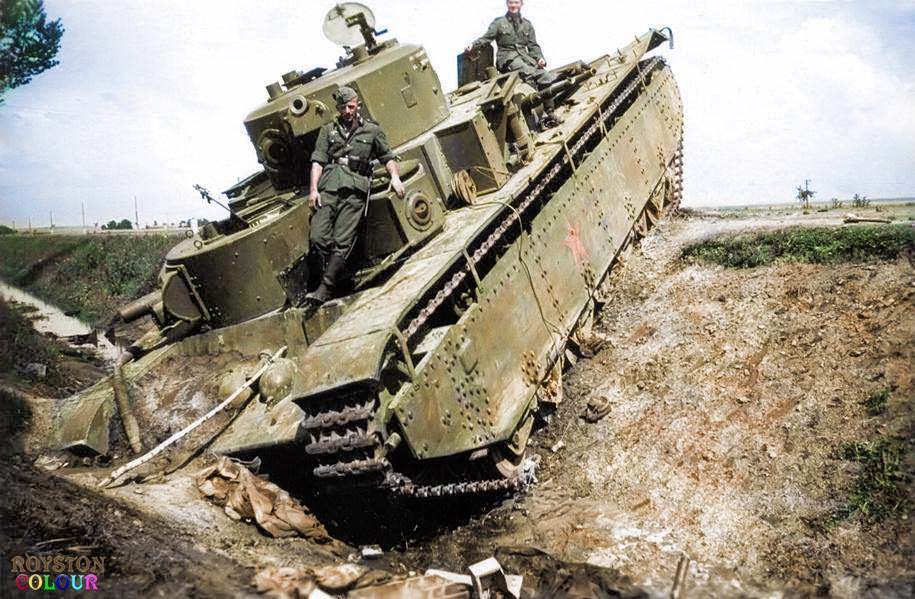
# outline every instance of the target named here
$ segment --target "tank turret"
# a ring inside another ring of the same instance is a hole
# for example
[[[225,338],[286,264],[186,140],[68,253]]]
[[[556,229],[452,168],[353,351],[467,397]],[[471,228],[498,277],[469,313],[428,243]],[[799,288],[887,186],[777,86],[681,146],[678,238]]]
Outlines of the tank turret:
[[[368,9],[353,2],[333,8],[325,19],[324,31],[328,38],[347,50],[332,72],[318,67],[305,72],[295,71],[284,74],[281,81],[268,84],[268,102],[245,117],[245,126],[258,157],[276,189],[304,185],[308,174],[307,163],[320,127],[338,117],[332,96],[339,87],[350,86],[360,95],[362,115],[380,123],[386,133],[390,144],[395,147],[418,137],[449,117],[449,107],[438,76],[422,47],[410,44],[399,44],[396,39],[380,42],[375,36],[383,33],[374,30],[374,18]]]

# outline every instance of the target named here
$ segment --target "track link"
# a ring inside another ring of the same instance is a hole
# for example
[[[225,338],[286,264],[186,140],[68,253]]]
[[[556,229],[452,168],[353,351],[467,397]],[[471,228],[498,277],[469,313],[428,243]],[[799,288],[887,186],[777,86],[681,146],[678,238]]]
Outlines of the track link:
[[[522,490],[534,482],[534,465],[533,461],[516,476],[509,478],[474,478],[460,482],[432,485],[417,484],[408,477],[395,471],[390,461],[384,456],[385,450],[378,434],[373,431],[372,422],[377,404],[368,389],[358,393],[350,393],[334,398],[326,398],[306,407],[305,427],[310,437],[304,450],[317,463],[312,469],[313,476],[331,483],[345,480],[355,487],[374,486],[404,497],[425,498],[503,492]]]

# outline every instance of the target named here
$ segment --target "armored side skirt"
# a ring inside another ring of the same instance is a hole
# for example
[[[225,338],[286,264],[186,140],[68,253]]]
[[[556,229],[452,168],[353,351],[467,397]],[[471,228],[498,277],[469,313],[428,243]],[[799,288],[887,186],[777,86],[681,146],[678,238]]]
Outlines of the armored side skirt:
[[[572,174],[553,195],[477,286],[477,300],[417,367],[414,383],[392,402],[393,412],[413,454],[420,459],[448,456],[509,439],[529,411],[536,391],[564,350],[566,340],[617,255],[649,213],[657,214],[668,190],[671,166],[679,147],[682,129],[682,112],[678,89],[668,68],[659,66],[643,89],[611,127],[600,129],[607,134],[579,163],[572,163]]]

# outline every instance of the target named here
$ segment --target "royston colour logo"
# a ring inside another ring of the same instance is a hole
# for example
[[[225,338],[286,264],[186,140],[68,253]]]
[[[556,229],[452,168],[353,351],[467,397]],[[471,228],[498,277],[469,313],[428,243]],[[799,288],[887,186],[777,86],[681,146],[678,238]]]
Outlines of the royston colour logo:
[[[56,554],[58,555],[28,555],[14,556],[9,560],[16,590],[24,591],[99,591],[99,575],[104,572],[106,558],[91,556],[72,556]]]

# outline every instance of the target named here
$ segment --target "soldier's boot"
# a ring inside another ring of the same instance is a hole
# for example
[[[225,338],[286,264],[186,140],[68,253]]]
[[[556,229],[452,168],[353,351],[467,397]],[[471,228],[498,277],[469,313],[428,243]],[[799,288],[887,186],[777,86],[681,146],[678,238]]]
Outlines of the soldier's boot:
[[[334,298],[345,269],[346,256],[335,252],[330,255],[320,285],[315,291],[311,292],[306,295],[306,301],[313,306],[318,306]]]
[[[561,122],[554,112],[555,108],[554,99],[551,97],[547,97],[543,99],[544,115],[540,122],[542,130],[549,129],[558,126]]]
[[[312,289],[316,289],[322,279],[327,267],[329,256],[329,252],[321,250],[317,246],[313,246],[313,251],[310,256],[310,265],[309,282],[308,287]]]
[[[313,291],[304,294],[297,303],[296,305],[300,307],[312,304],[312,298],[323,277],[328,261],[328,254],[322,251],[316,246],[313,245],[307,259],[308,263],[308,274],[306,288]]]

